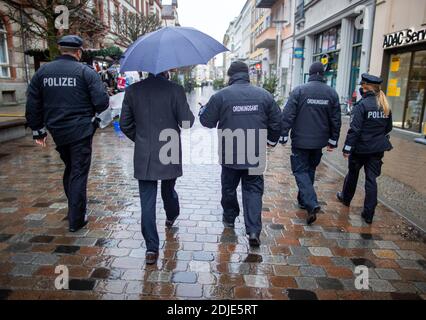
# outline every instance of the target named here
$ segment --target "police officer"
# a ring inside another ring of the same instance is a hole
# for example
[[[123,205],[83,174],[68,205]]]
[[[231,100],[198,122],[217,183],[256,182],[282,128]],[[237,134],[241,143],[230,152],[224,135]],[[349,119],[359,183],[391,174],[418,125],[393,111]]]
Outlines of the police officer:
[[[289,132],[291,130],[292,149],[291,162],[292,170],[299,189],[298,200],[300,209],[306,209],[308,213],[307,224],[310,225],[316,221],[317,215],[321,210],[314,187],[315,176],[317,167],[320,163],[323,154],[322,149],[327,146],[327,151],[332,152],[337,146],[340,134],[341,124],[341,112],[338,94],[335,90],[326,84],[324,78],[324,67],[322,63],[316,62],[310,68],[309,75],[309,82],[296,88],[291,94],[282,115],[282,143],[287,144]]]
[[[265,167],[266,145],[277,146],[280,136],[280,109],[271,94],[265,90],[251,85],[248,66],[240,61],[235,61],[228,70],[229,86],[213,95],[207,105],[200,110],[200,123],[207,128],[219,128],[219,155],[222,168],[221,180],[222,186],[222,194],[223,220],[225,227],[234,228],[236,219],[239,215],[240,210],[237,197],[237,187],[242,181],[242,194],[245,225],[250,245],[255,247],[260,245],[260,235],[262,228],[261,214],[262,210],[262,200],[264,189],[264,181],[263,174]]]
[[[390,142],[389,135],[393,128],[392,115],[389,104],[384,93],[381,89],[382,79],[368,74],[363,74],[360,91],[362,99],[353,106],[352,119],[343,151],[345,158],[349,160],[349,171],[344,183],[343,191],[338,193],[337,197],[340,202],[349,207],[355,193],[361,168],[364,167],[365,173],[365,199],[362,217],[367,224],[372,224],[377,204],[377,184],[376,180],[381,174],[382,161],[385,151],[389,151],[393,148]]]
[[[97,124],[95,115],[107,109],[110,101],[98,74],[93,70],[79,62],[82,56],[82,50],[83,42],[81,38],[73,35],[61,37],[58,43],[61,55],[51,62],[41,67],[34,75],[29,86],[27,94],[26,114],[27,124],[33,131],[33,137],[38,145],[46,147],[47,131],[51,134],[61,158],[66,166],[63,178],[63,182],[65,193],[68,199],[68,209],[69,231],[76,232],[87,224],[86,216],[86,206],[87,202],[86,193],[88,176],[91,162],[92,144],[92,138],[95,132]]]

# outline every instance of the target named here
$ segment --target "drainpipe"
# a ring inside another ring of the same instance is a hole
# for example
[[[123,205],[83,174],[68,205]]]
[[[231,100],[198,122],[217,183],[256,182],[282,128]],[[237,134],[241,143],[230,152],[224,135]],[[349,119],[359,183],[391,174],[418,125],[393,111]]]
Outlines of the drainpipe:
[[[28,56],[25,54],[26,50],[26,32],[24,31],[23,24],[24,24],[22,10],[22,5],[20,8],[20,18],[22,34],[21,38],[22,42],[22,46],[24,59],[24,63],[25,79],[28,85],[30,83],[29,70]]]

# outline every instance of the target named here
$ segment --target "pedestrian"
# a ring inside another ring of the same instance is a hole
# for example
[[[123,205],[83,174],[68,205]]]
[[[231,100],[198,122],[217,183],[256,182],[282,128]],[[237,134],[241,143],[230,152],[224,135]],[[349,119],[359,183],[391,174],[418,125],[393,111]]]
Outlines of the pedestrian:
[[[353,109],[351,122],[343,151],[344,157],[349,160],[349,171],[345,179],[342,192],[337,193],[337,197],[340,202],[349,207],[356,191],[360,171],[364,166],[365,176],[365,199],[362,217],[367,224],[372,224],[377,204],[377,184],[376,180],[381,174],[381,170],[383,163],[384,152],[392,149],[389,134],[393,130],[392,113],[389,104],[385,95],[381,89],[382,79],[373,75],[363,74],[361,84],[360,92],[362,97],[360,101],[356,103]]]
[[[323,154],[322,149],[327,146],[327,152],[332,152],[337,147],[340,134],[341,124],[341,112],[338,94],[334,89],[328,86],[325,82],[323,64],[319,62],[314,62],[310,68],[308,83],[298,87],[291,93],[287,104],[283,111],[282,118],[282,143],[287,144],[289,132],[291,130],[292,149],[291,162],[292,170],[299,190],[298,195],[298,203],[300,208],[308,211],[307,224],[312,225],[317,219],[317,215],[321,210],[314,187],[316,171],[317,166],[320,164]]]
[[[166,223],[166,228],[172,228],[180,213],[179,199],[175,187],[177,178],[182,176],[182,153],[180,132],[182,128],[191,128],[194,122],[194,116],[189,107],[183,87],[166,79],[168,72],[157,75],[150,74],[147,79],[132,85],[126,89],[120,121],[121,130],[129,139],[135,142],[134,165],[134,176],[139,182],[142,222],[142,233],[146,243],[146,263],[150,265],[156,263],[159,253],[159,238],[156,222],[156,202],[158,181],[161,181],[161,194],[167,218]],[[163,152],[167,147],[171,143],[171,154],[173,159],[167,159],[168,152]],[[171,142],[162,136],[171,133]]]
[[[68,200],[68,210],[69,232],[76,232],[87,224],[86,216],[87,212],[87,182],[90,168],[92,151],[92,139],[97,127],[96,114],[105,111],[109,104],[109,98],[100,78],[94,70],[79,62],[82,56],[83,41],[80,37],[73,35],[61,37],[58,43],[61,55],[53,61],[42,66],[34,75],[29,86],[27,95],[26,114],[27,124],[33,131],[33,137],[38,145],[46,147],[47,143],[47,130],[51,134],[61,158],[65,165],[63,180],[64,189]]]
[[[236,219],[239,215],[240,209],[237,197],[237,188],[241,181],[242,187],[243,207],[246,232],[249,237],[250,246],[260,246],[260,236],[262,229],[262,201],[264,190],[264,183],[262,163],[257,163],[250,160],[254,155],[261,159],[263,152],[266,157],[266,144],[277,146],[280,136],[280,115],[281,111],[271,94],[264,89],[250,85],[249,68],[245,63],[238,61],[233,63],[228,70],[229,86],[223,89],[212,96],[206,106],[200,110],[200,123],[207,128],[218,128],[221,135],[219,139],[219,153],[222,170],[221,178],[222,190],[223,224],[228,228],[234,228]],[[242,132],[244,141],[234,139],[234,134],[238,137]],[[251,142],[250,136],[255,137]]]

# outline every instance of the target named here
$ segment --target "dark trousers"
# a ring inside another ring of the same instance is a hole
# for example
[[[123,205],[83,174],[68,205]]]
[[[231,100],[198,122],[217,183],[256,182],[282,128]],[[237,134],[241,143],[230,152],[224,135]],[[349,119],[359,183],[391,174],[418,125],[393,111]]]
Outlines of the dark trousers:
[[[139,180],[139,186],[141,205],[142,222],[141,223],[142,233],[146,243],[147,251],[152,252],[159,252],[159,238],[156,221],[156,204],[158,181],[145,181]],[[176,179],[168,180],[161,181],[161,194],[167,218],[167,220],[173,220],[178,217],[180,213],[180,209],[178,195],[175,189]]]
[[[221,203],[223,208],[225,221],[234,222],[239,215],[240,211],[237,195],[237,190],[238,186],[242,181],[242,193],[244,217],[247,234],[252,233],[260,234],[262,229],[262,222],[261,218],[262,208],[262,201],[264,190],[264,180],[263,175],[249,175],[249,170],[236,170],[222,166],[221,182],[222,184],[222,198]]]
[[[359,177],[360,170],[364,167],[365,175],[365,191],[364,214],[368,217],[373,218],[375,213],[375,209],[377,206],[377,178],[381,175],[382,161],[385,153],[377,153],[373,154],[352,154],[349,159],[349,171],[345,179],[343,190],[343,197],[345,202],[350,203],[352,200],[355,194]]]
[[[73,143],[57,147],[60,156],[65,165],[65,169],[63,177],[63,185],[66,196],[68,200],[68,215],[69,225],[73,227],[77,227],[84,222],[86,213],[87,203],[87,185],[91,162],[92,150],[92,136],[86,138]]]
[[[311,150],[307,149],[292,148],[291,163],[292,170],[299,190],[298,196],[298,200],[301,205],[305,206],[309,213],[314,210],[313,209],[319,206],[317,196],[314,187],[316,169],[321,161],[322,155],[322,149],[315,149]]]

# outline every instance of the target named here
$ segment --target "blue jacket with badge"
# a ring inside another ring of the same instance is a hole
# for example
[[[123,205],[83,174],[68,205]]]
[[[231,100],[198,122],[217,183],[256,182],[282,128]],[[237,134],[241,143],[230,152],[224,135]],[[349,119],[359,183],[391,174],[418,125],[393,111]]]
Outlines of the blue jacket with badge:
[[[352,113],[352,117],[350,126],[343,151],[345,153],[352,153],[365,154],[378,153],[391,150],[392,146],[388,135],[393,130],[392,113],[386,115],[378,106],[376,96],[374,92],[367,92],[359,102],[355,104]]]
[[[264,89],[251,85],[248,73],[240,72],[235,74],[230,78],[229,86],[212,96],[209,102],[200,112],[200,121],[202,125],[208,128],[217,128],[223,133],[219,138],[220,149],[219,153],[221,164],[232,169],[242,170],[251,168],[255,168],[259,166],[254,160],[266,153],[266,144],[273,145],[277,145],[280,137],[280,128],[281,130],[280,117],[281,111],[271,94]],[[244,139],[244,142],[236,142],[237,139]],[[234,133],[235,139],[231,137]],[[231,146],[228,150],[227,146]],[[253,159],[249,158],[253,155]]]
[[[34,75],[29,86],[27,94],[26,114],[27,124],[33,131],[34,138],[41,138],[46,136],[46,129],[50,132],[57,146],[69,144],[87,137],[93,134],[96,128],[93,122],[96,113],[100,113],[107,109],[109,104],[109,97],[98,74],[87,66],[77,61],[73,56],[64,55],[41,67]]]
[[[282,118],[282,139],[285,144],[288,140],[289,131],[291,130],[292,145],[297,148],[304,149],[321,149],[328,145],[334,148],[337,148],[341,127],[341,112],[339,98],[337,92],[325,83],[321,75],[311,75],[307,84],[296,87],[290,96],[287,104],[283,111]]]

